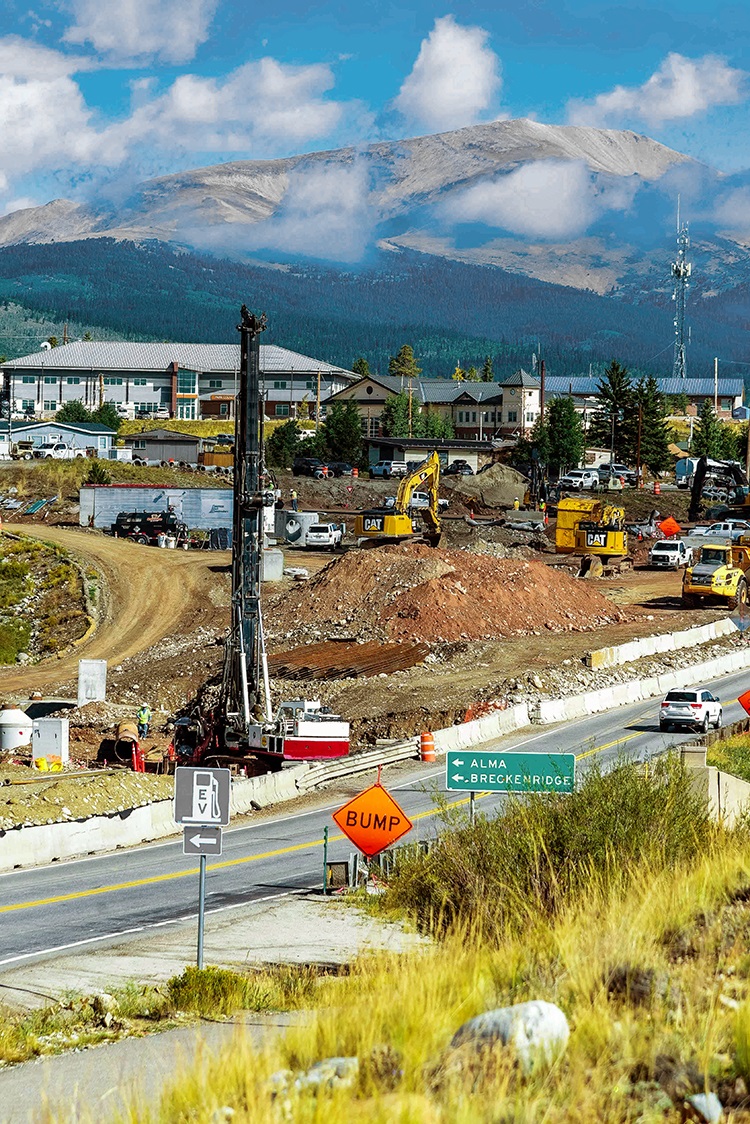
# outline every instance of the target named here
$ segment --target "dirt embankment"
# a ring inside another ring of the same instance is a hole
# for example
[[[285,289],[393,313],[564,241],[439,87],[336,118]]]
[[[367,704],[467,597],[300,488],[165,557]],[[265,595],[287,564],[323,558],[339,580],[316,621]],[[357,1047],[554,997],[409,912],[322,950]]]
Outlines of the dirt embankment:
[[[399,544],[350,553],[329,565],[306,585],[275,600],[266,615],[271,635],[278,644],[305,641],[332,633],[438,643],[503,638],[529,633],[590,630],[624,618],[623,612],[591,586],[530,559],[502,559],[455,550],[432,549],[420,544]]]

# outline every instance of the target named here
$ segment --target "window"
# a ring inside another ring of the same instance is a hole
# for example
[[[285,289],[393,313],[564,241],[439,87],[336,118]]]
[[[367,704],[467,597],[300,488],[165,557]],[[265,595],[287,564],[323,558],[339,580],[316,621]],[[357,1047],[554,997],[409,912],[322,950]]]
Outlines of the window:
[[[179,370],[177,377],[177,390],[178,394],[192,394],[196,393],[196,373],[191,371]]]
[[[369,437],[372,438],[379,436],[380,430],[380,417],[369,418]]]
[[[732,399],[728,398],[724,398],[726,399],[721,399],[720,404],[720,408],[726,411],[731,410],[732,406]]]
[[[135,386],[146,386],[148,381],[144,378],[134,378],[131,383]]]
[[[471,417],[472,423],[476,423],[477,418],[477,414],[476,411],[472,411],[472,415]]]
[[[316,389],[317,384],[314,380],[308,379],[305,384],[306,390],[311,390]]]
[[[285,417],[289,416],[289,405],[285,404],[277,403],[275,407],[275,417]]]
[[[457,416],[457,422],[462,423],[464,419],[463,416],[463,411],[458,411]]]
[[[188,420],[195,420],[195,406],[193,402],[178,403],[178,413],[177,415],[179,419]]]
[[[44,385],[56,385],[58,380],[56,376],[44,376]]]
[[[123,385],[123,378],[118,378],[111,377],[103,379],[104,385]]]
[[[57,409],[57,400],[45,400],[43,404],[43,408],[45,412],[55,412]]]
[[[275,380],[273,384],[273,389],[287,389],[287,382],[284,380]]]
[[[23,412],[33,412],[35,407],[35,403],[33,399],[26,399],[22,401],[22,408]]]
[[[508,410],[507,419],[508,423],[514,423],[518,421],[517,415],[517,411],[512,411]]]
[[[229,411],[229,403],[221,403],[219,408],[220,416],[227,416]]]
[[[36,380],[35,375],[23,375],[21,380],[23,384],[34,384]]]
[[[223,389],[223,380],[219,379],[208,379],[208,387],[211,389]]]
[[[526,411],[526,423],[533,424],[536,418],[535,412],[531,411]]]
[[[104,450],[107,448],[107,444],[108,440],[106,436],[98,436],[98,447],[100,450]]]
[[[80,385],[80,377],[67,377],[66,380],[67,385]]]
[[[147,446],[145,440],[141,439],[133,441],[132,446],[133,450],[145,450]]]

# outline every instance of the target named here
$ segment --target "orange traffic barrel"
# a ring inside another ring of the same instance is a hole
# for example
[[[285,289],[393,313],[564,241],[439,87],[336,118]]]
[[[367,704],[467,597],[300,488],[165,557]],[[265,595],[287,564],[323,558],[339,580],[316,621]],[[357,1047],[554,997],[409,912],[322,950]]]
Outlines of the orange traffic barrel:
[[[657,479],[653,483],[653,494],[660,495],[661,490],[660,483]]]
[[[420,749],[421,761],[434,763],[436,758],[435,753],[434,735],[430,732],[422,732],[420,740]]]
[[[357,466],[354,466],[352,470],[352,477],[356,479],[359,475],[359,471]]]

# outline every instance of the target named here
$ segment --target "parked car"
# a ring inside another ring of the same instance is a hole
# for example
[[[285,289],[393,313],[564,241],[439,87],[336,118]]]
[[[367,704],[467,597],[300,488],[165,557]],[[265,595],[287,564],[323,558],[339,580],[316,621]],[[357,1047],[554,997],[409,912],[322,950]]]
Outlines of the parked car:
[[[328,549],[335,551],[337,547],[341,545],[343,534],[345,529],[343,524],[327,523],[325,524],[313,524],[308,528],[305,541],[305,547],[311,549]]]
[[[750,523],[743,520],[733,519],[729,519],[722,522],[716,522],[704,528],[695,528],[692,534],[698,534],[711,537],[729,538],[735,541],[746,535],[750,535]]]
[[[559,481],[559,487],[563,489],[584,491],[582,490],[598,491],[600,484],[600,479],[598,473],[592,470],[571,470],[562,477]]]
[[[313,476],[316,468],[322,465],[322,461],[318,458],[312,457],[298,457],[293,460],[292,471],[293,476]]]
[[[679,569],[693,564],[693,548],[687,545],[681,540],[663,540],[655,543],[649,553],[649,565],[654,567]]]
[[[352,474],[352,467],[348,462],[328,461],[320,464],[314,469],[313,474],[316,478],[325,478],[324,469],[327,469],[327,477],[339,477]]]
[[[63,442],[45,442],[34,449],[34,459],[50,459],[65,460],[83,458],[85,454],[84,450],[71,447]]]
[[[722,724],[722,707],[719,698],[707,690],[699,689],[670,690],[661,704],[659,718],[660,729],[664,731],[673,726],[689,726],[707,732],[710,726],[719,729]]]
[[[443,475],[474,475],[474,471],[467,461],[459,459],[456,459],[443,470]]]
[[[390,478],[394,476],[406,476],[408,471],[406,460],[384,460],[378,462],[370,467],[370,478]]]

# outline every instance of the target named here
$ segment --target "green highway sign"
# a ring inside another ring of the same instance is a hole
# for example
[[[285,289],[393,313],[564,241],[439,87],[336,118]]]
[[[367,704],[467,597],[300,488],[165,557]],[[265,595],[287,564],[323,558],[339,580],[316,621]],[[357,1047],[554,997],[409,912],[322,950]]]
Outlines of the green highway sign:
[[[472,791],[518,793],[529,793],[572,792],[574,788],[576,759],[574,753],[522,753],[472,749],[465,751],[448,751],[446,763],[446,789],[456,791]]]

